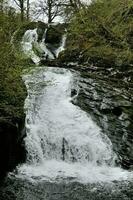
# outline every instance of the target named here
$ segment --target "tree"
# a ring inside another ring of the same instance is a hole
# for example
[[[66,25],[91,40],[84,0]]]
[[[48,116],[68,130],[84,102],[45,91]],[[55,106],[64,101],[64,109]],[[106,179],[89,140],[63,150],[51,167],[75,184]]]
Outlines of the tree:
[[[30,5],[30,0],[14,0],[14,1],[19,8],[21,13],[21,19],[22,23],[24,21],[25,9],[26,11],[26,15],[27,21],[29,19],[29,15]]]
[[[14,0],[14,1],[19,8],[21,12],[21,20],[23,23],[24,19],[24,4],[25,0]]]
[[[49,23],[53,22],[56,17],[61,16],[62,16],[64,9],[64,5],[66,5],[66,0],[40,0],[35,4],[36,8],[34,11],[34,16],[37,18],[41,17],[39,16],[42,15],[42,16],[47,18],[47,22]]]

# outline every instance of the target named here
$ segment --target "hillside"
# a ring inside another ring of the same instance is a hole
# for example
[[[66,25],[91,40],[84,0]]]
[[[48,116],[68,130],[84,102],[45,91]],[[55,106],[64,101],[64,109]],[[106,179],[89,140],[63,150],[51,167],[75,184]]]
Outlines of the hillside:
[[[122,4],[120,0],[114,1],[116,0],[107,1],[105,0],[101,1],[93,1],[93,3],[86,7],[81,8],[81,9],[73,18],[70,24],[69,30],[69,34],[66,53],[64,59],[63,54],[61,59],[73,60],[74,54],[76,59],[77,57],[80,64],[84,62],[98,66],[112,67],[125,68],[133,64],[133,4],[132,0],[128,0],[123,2]]]

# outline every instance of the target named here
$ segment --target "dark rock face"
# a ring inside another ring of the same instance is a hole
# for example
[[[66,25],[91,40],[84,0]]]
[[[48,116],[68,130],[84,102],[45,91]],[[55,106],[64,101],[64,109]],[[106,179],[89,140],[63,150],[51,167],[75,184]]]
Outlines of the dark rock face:
[[[37,26],[38,40],[39,43],[42,39],[45,31],[45,30],[47,27],[48,26],[44,23],[40,21],[38,21]]]
[[[56,28],[51,26],[51,27],[48,28],[46,36],[46,40],[45,41],[46,43],[59,44],[61,40],[62,35],[61,35],[60,31]]]
[[[50,24],[52,25],[48,26],[47,35],[46,33],[46,38],[45,42],[48,43],[52,44],[56,46],[59,45],[63,34],[64,34],[66,26],[65,24],[60,24],[54,25]]]
[[[45,41],[46,44],[48,49],[54,54],[54,51],[58,48],[59,48],[61,43],[62,37],[65,32],[65,26],[64,24],[52,25],[51,23],[51,25],[47,27],[47,29]]]
[[[24,128],[22,131],[22,128],[24,124],[22,121],[18,122],[15,123],[17,124],[13,124],[13,123],[6,120],[0,120],[0,178],[4,178],[7,172],[11,171],[15,168],[18,163],[21,163],[25,161],[26,157],[26,153],[24,145],[23,139],[25,136],[25,132]]]
[[[85,77],[81,72],[81,76],[79,79],[79,86],[80,90],[77,99],[75,103],[90,114],[92,117],[101,128],[104,133],[108,135],[112,142],[114,150],[118,157],[117,164],[120,164],[124,168],[129,169],[133,167],[133,132],[132,134],[133,126],[133,103],[130,95],[122,87],[118,88],[117,84],[113,84],[109,79],[107,80],[101,77],[101,79],[94,77]]]

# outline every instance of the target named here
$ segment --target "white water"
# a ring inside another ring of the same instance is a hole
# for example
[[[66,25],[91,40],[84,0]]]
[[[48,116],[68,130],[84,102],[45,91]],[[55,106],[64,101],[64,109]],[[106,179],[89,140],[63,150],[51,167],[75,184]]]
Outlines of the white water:
[[[61,45],[60,46],[55,52],[56,57],[58,58],[58,57],[60,53],[61,52],[65,50],[65,46],[67,37],[65,33],[62,37]]]
[[[112,149],[112,145],[109,139],[102,133],[100,129],[86,112],[83,111],[78,107],[71,103],[71,90],[74,86],[75,83],[73,74],[69,71],[65,69],[51,68],[47,68],[43,68],[35,69],[31,74],[24,77],[28,92],[28,96],[25,103],[26,115],[26,126],[27,130],[26,145],[28,153],[27,163],[18,168],[18,176],[22,178],[26,178],[37,181],[47,180],[50,181],[57,181],[65,179],[77,181],[85,183],[91,182],[106,182],[116,180],[126,180],[130,174],[123,170],[117,167],[114,167],[114,163],[115,155]]]

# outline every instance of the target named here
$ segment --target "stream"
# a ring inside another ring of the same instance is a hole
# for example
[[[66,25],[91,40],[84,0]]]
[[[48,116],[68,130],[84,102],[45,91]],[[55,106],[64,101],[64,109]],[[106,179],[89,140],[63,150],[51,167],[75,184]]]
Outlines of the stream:
[[[111,142],[107,135],[103,133],[101,129],[91,117],[90,114],[84,111],[73,103],[77,97],[79,92],[78,81],[78,73],[62,68],[44,67],[37,67],[23,77],[27,88],[28,94],[25,104],[26,120],[26,128],[27,136],[25,140],[27,152],[27,162],[22,165],[18,166],[14,172],[9,174],[0,193],[0,200],[4,199],[9,200],[13,199],[20,200],[75,200],[89,200],[112,199],[133,200],[133,195],[132,172],[122,169],[115,164],[117,157],[113,150],[113,147]]]

